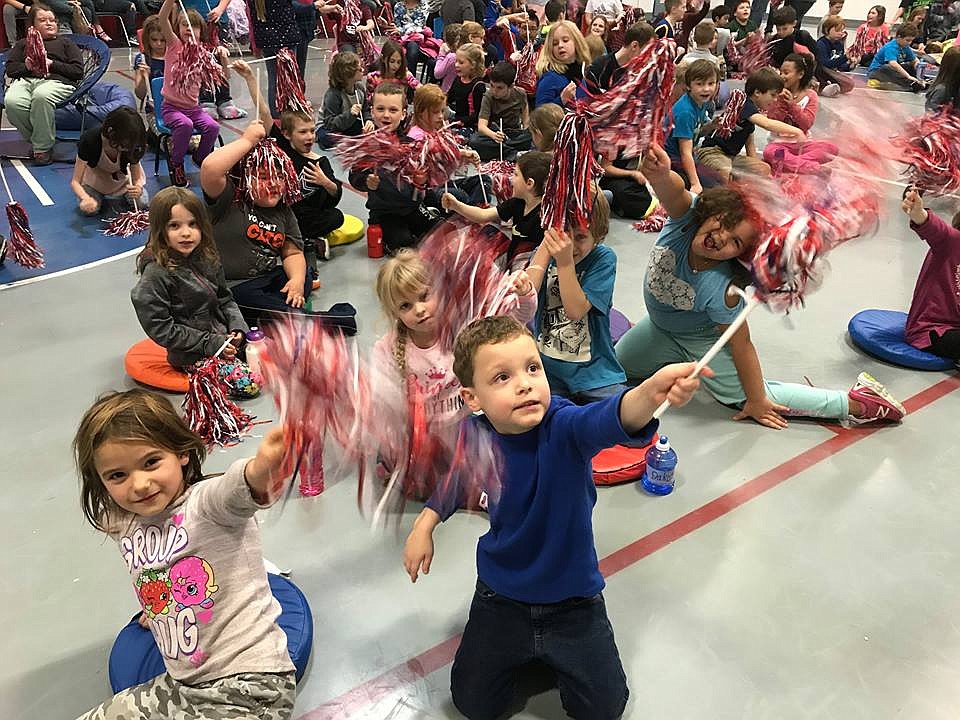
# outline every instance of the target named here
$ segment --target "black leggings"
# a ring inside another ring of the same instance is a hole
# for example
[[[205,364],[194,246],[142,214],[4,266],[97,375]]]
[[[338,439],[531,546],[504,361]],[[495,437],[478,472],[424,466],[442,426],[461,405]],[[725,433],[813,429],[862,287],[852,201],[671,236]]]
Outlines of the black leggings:
[[[955,360],[960,360],[960,330],[949,330],[941,335],[937,335],[936,331],[930,331],[929,335],[931,341],[930,352],[942,357]]]

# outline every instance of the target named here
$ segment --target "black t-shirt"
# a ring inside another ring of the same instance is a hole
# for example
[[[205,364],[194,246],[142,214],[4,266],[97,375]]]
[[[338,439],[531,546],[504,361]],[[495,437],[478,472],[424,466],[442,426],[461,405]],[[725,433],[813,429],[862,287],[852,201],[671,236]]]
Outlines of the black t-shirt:
[[[544,235],[541,220],[541,207],[539,203],[529,214],[524,215],[525,201],[519,198],[511,198],[498,204],[496,208],[500,219],[505,222],[509,220],[513,223],[511,242],[508,251],[508,264],[516,254],[533,250],[543,241]]]
[[[305,218],[315,219],[315,212],[324,211],[337,205],[342,195],[342,182],[336,178],[329,160],[325,157],[310,158],[293,149],[292,145],[283,135],[279,127],[275,123],[270,132],[270,137],[277,141],[278,146],[291,160],[297,173],[303,198],[291,207],[299,222],[303,223]],[[310,164],[318,164],[323,173],[336,184],[338,189],[334,195],[329,194],[326,189],[309,183],[304,176],[304,169]]]
[[[817,55],[817,49],[816,42],[812,35],[807,31],[802,29],[796,29],[791,35],[781,39],[776,38],[770,42],[771,60],[771,66],[777,69],[779,69],[786,57],[795,52],[794,45],[802,45],[808,49],[814,59]]]
[[[588,68],[586,80],[588,89],[592,92],[605,92],[615,85],[619,84],[621,80],[626,74],[626,68],[618,63],[614,51],[595,60]]]
[[[482,99],[486,89],[484,82],[478,78],[468,83],[463,83],[457,76],[447,94],[448,105],[454,112],[454,120],[463,123],[464,127],[476,130],[478,122]]]
[[[740,115],[736,129],[731,134],[729,138],[723,138],[715,134],[703,140],[702,147],[719,147],[726,155],[733,156],[739,155],[743,150],[748,138],[755,131],[755,124],[748,119],[760,111],[752,100],[748,98],[745,103]]]

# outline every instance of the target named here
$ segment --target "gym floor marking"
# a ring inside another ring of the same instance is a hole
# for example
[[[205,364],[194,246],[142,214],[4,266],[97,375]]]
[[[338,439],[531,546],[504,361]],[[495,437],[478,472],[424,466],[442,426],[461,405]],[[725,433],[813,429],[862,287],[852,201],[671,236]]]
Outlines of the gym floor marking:
[[[53,200],[36,179],[24,165],[22,161],[13,157],[10,161],[25,182],[34,193],[43,206],[51,206],[55,204]]]

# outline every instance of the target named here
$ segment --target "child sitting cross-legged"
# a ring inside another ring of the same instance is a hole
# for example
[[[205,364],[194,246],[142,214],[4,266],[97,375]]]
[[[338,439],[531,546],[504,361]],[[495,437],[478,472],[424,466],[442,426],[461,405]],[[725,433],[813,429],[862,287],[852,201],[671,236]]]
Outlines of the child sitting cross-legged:
[[[906,22],[898,28],[894,39],[889,40],[875,55],[868,70],[868,87],[883,89],[908,88],[918,93],[926,88],[926,82],[916,77],[917,60],[916,55],[910,46],[919,32],[916,26]]]
[[[523,153],[517,161],[512,179],[513,194],[511,198],[498,204],[495,208],[483,208],[465,204],[448,193],[442,199],[444,209],[452,211],[475,223],[512,222],[512,227],[510,244],[504,258],[504,266],[508,268],[524,267],[531,254],[543,241],[544,233],[542,226],[540,205],[543,197],[543,189],[551,162],[550,154],[537,151]]]
[[[360,135],[368,115],[364,113],[366,103],[366,90],[363,83],[364,74],[360,57],[352,52],[338,52],[331,61],[328,73],[328,89],[324,95],[320,126],[317,131],[318,141],[326,150],[335,144],[335,138],[330,137],[331,134],[353,136]]]
[[[697,379],[687,379],[693,364],[667,366],[639,386],[593,404],[579,407],[552,393],[536,344],[524,326],[512,318],[497,316],[473,321],[456,338],[453,369],[462,386],[461,395],[471,411],[484,413],[463,420],[490,434],[503,468],[487,489],[490,529],[479,541],[477,551],[478,578],[469,616],[451,671],[452,701],[467,718],[498,718],[513,701],[515,675],[521,666],[535,659],[553,669],[565,711],[574,718],[620,718],[629,696],[626,678],[602,596],[603,584],[593,537],[592,512],[597,499],[590,459],[602,449],[624,442],[649,442],[658,427],[651,414],[665,398],[678,407],[688,402],[700,384]],[[404,565],[412,581],[429,573],[434,551],[434,530],[466,500],[471,489],[451,484],[435,492],[415,522],[404,549]]]
[[[672,106],[673,125],[664,147],[671,160],[673,169],[680,175],[693,193],[698,193],[704,188],[695,161],[695,153],[714,106],[713,101],[719,81],[719,71],[716,65],[706,60],[697,60],[687,66],[684,74],[686,91]]]
[[[480,106],[477,130],[470,139],[469,145],[477,151],[483,161],[497,159],[514,160],[518,152],[530,150],[531,138],[529,128],[529,105],[525,93],[514,85],[517,72],[516,67],[508,62],[500,62],[492,70],[489,76],[489,89],[484,93]]]

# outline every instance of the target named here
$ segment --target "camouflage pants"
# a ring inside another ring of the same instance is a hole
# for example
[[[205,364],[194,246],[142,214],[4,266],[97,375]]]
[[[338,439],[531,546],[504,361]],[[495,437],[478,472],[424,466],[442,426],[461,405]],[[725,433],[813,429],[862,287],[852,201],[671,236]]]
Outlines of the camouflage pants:
[[[294,672],[280,674],[244,673],[193,686],[180,683],[166,673],[146,683],[124,690],[102,705],[81,716],[79,720],[288,720],[292,713],[296,692],[296,684]]]

